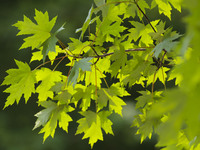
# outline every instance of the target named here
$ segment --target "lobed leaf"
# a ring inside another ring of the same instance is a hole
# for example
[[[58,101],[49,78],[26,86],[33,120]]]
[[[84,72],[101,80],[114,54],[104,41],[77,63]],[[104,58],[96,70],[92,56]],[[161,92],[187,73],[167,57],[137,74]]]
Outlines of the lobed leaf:
[[[107,135],[108,133],[113,134],[112,129],[112,122],[107,118],[110,114],[110,112],[106,111],[104,111],[97,113],[90,111],[81,112],[81,116],[82,115],[85,117],[83,118],[82,118],[77,121],[79,124],[76,134],[79,134],[84,133],[83,139],[89,138],[89,143],[91,146],[92,149],[94,144],[95,143],[99,140],[103,140],[103,136],[102,129],[104,129]]]
[[[2,84],[3,85],[11,85],[3,92],[10,93],[5,104],[4,108],[8,107],[9,105],[13,105],[16,100],[17,104],[18,104],[23,94],[26,102],[27,102],[29,98],[30,98],[32,93],[35,93],[36,74],[36,72],[35,71],[31,71],[31,69],[27,63],[25,63],[15,60],[16,65],[17,63],[18,69],[10,69],[7,71],[8,75],[9,76],[6,76]]]
[[[79,77],[79,73],[80,69],[83,71],[91,71],[91,64],[93,63],[89,62],[92,58],[84,58],[79,61],[75,61],[75,63],[73,67],[70,72],[67,83],[69,85],[71,83],[73,83],[73,87],[76,85],[78,77]]]
[[[39,95],[38,96],[38,100],[41,101],[46,101],[48,97],[52,99],[53,99],[54,93],[53,95],[53,91],[49,90],[56,84],[54,83],[59,82],[62,80],[61,76],[62,78],[62,73],[58,71],[53,71],[47,68],[42,68],[36,72],[36,76],[37,82],[41,81],[41,82],[37,88],[36,87],[36,91]]]
[[[31,47],[32,49],[39,48],[47,39],[51,37],[51,33],[50,33],[56,21],[56,18],[58,17],[54,17],[50,22],[49,19],[48,12],[42,13],[42,12],[35,9],[35,16],[34,18],[37,23],[38,24],[33,23],[30,19],[25,16],[24,17],[24,21],[19,21],[12,26],[14,26],[18,28],[20,30],[18,34],[16,35],[33,35],[24,39],[25,42],[24,42],[20,48],[21,49]]]

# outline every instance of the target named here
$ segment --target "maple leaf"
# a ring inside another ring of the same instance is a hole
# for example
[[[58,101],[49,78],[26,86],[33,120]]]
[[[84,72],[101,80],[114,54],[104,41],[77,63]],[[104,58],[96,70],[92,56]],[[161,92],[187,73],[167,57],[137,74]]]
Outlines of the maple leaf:
[[[146,14],[146,13],[145,9],[149,9],[149,7],[148,3],[144,0],[140,0],[138,1],[137,2],[137,3],[143,12]],[[138,14],[138,16],[140,19],[141,21],[143,17],[143,15],[141,15],[141,13],[139,9],[136,9]]]
[[[74,38],[70,38],[70,40],[73,42],[68,43],[69,47],[69,50],[74,54],[78,54],[78,56],[81,52],[85,52],[85,53],[89,50],[91,49],[89,45],[90,45],[90,42],[88,41],[83,42],[83,43],[79,40]]]
[[[173,6],[175,8],[180,12],[181,12],[181,8],[182,0],[169,0],[169,1]]]
[[[98,100],[97,98],[98,107],[97,111],[101,110],[102,108],[107,106],[109,101],[109,108],[114,111],[121,116],[122,116],[122,106],[126,105],[126,103],[120,98],[118,96],[126,96],[130,95],[121,87],[120,88],[118,84],[116,85],[114,84],[110,87],[112,88],[106,89],[108,88],[103,88],[99,90],[98,91]]]
[[[106,36],[112,35],[118,37],[120,37],[120,32],[122,32],[127,28],[122,26],[121,26],[120,22],[116,22],[112,24],[108,21],[108,22],[103,23],[103,25],[101,27],[101,31],[103,34],[103,36],[108,35]]]
[[[128,30],[130,32],[129,37],[129,39],[133,40],[132,39],[136,42],[140,37],[139,46],[142,46],[142,42],[143,43],[147,46],[151,45],[152,43],[153,45],[153,40],[149,34],[150,32],[151,34],[153,30],[152,29],[150,25],[149,24],[145,26],[145,25],[139,22],[134,21],[130,21],[130,23],[136,28],[132,28]],[[154,20],[156,21],[152,21],[151,24],[154,26],[158,24],[159,20]]]
[[[114,135],[113,131],[112,130],[112,124],[113,124],[111,120],[108,119],[108,118],[112,113],[113,112],[106,111],[102,111],[97,114],[99,115],[101,122],[101,126],[103,130],[104,130],[106,134],[110,134]]]
[[[162,13],[166,16],[171,20],[171,14],[172,8],[170,4],[168,3],[171,3],[174,8],[176,8],[180,13],[181,11],[181,6],[182,0],[154,0],[153,2],[152,0],[151,7],[151,8],[155,8],[153,7],[158,6],[159,12],[161,15]]]
[[[18,28],[20,30],[18,34],[16,35],[33,35],[24,39],[25,42],[24,42],[20,48],[21,49],[29,47],[32,47],[32,49],[39,48],[47,39],[51,37],[51,33],[50,32],[52,29],[56,21],[56,18],[58,17],[54,17],[50,22],[49,19],[48,12],[45,12],[44,14],[36,9],[35,10],[35,16],[34,18],[37,23],[37,24],[34,23],[28,18],[24,15],[24,21],[19,21],[12,26],[14,26]]]
[[[97,18],[98,20],[98,17],[96,17],[92,19],[92,15],[94,10],[93,7],[94,6],[92,6],[89,11],[88,14],[88,16],[87,16],[85,21],[82,27],[78,29],[76,29],[76,33],[80,32],[81,31],[82,31],[79,39],[81,40],[82,38],[83,40],[83,36],[89,25],[96,21]]]
[[[93,63],[89,62],[92,58],[84,58],[79,61],[75,61],[75,63],[73,67],[70,72],[70,74],[68,78],[67,84],[70,85],[68,84],[73,83],[73,87],[74,86],[76,85],[79,74],[80,69],[83,71],[91,71],[91,64]]]
[[[95,143],[99,140],[103,140],[103,136],[102,129],[108,134],[108,133],[113,135],[112,127],[112,123],[107,117],[112,113],[107,111],[102,111],[98,113],[97,113],[90,111],[81,112],[81,116],[82,115],[85,117],[83,118],[82,118],[77,121],[79,124],[78,128],[77,129],[76,134],[79,134],[84,133],[83,139],[89,138],[89,144],[91,145],[91,149],[93,147],[94,143]]]
[[[137,134],[141,134],[141,143],[148,137],[150,139],[151,139],[153,131],[153,122],[152,122],[148,120],[149,121],[147,121],[140,127],[136,133]]]
[[[47,122],[48,121],[51,114],[54,109],[56,109],[57,106],[56,103],[49,101],[45,101],[40,103],[41,105],[41,106],[45,107],[45,109],[41,111],[34,115],[37,117],[38,117],[38,118],[35,123],[35,125],[33,129],[34,130],[39,127],[42,126],[44,126]]]
[[[127,56],[125,52],[124,47],[120,46],[123,48],[119,50],[115,50],[113,55],[112,55],[110,59],[113,61],[110,67],[112,77],[117,75],[121,67],[124,67],[127,60]]]
[[[129,86],[131,86],[140,81],[142,74],[142,73],[150,63],[148,62],[143,61],[139,56],[137,59],[132,59],[128,61],[126,66],[125,66],[123,71],[122,73],[124,76],[122,80],[122,81],[124,84],[125,85],[129,84]]]
[[[67,113],[73,111],[74,109],[73,107],[66,105],[58,105],[54,102],[50,101],[42,101],[44,102],[40,102],[41,106],[45,107],[45,109],[37,113],[35,116],[38,117],[38,118],[35,123],[33,130],[41,126],[41,125],[44,126],[40,131],[39,133],[44,133],[43,142],[47,139],[48,136],[50,136],[54,137],[56,127],[58,123],[60,125],[58,126],[67,132],[68,132],[68,126],[70,121],[71,123],[72,119]]]
[[[54,100],[58,100],[59,102],[59,104],[68,104],[69,103],[72,96],[71,93],[70,94],[68,90],[64,90],[61,92],[52,99]]]
[[[53,71],[47,68],[42,68],[36,72],[36,78],[38,82],[41,81],[42,81],[38,87],[37,86],[36,92],[39,93],[38,99],[40,100],[38,101],[45,101],[48,97],[52,99],[53,99],[53,91],[49,90],[55,85],[56,82],[60,82],[62,80],[61,75],[62,77],[62,73],[58,71]]]
[[[91,145],[91,149],[93,147],[94,143],[95,143],[99,140],[103,140],[103,134],[102,134],[100,118],[97,114],[91,111],[87,111],[85,112],[81,112],[81,115],[85,116],[85,117],[78,120],[79,126],[78,126],[76,134],[80,134],[84,132],[85,133],[82,139],[90,138],[89,139],[89,144]]]
[[[164,39],[163,41],[156,45],[154,49],[151,51],[154,52],[154,55],[157,59],[159,55],[163,50],[167,50],[165,51],[170,52],[178,43],[177,41],[173,41],[175,40],[182,36],[183,35],[180,35],[176,33],[176,34],[173,35]]]
[[[44,63],[45,59],[49,52],[56,52],[56,44],[58,40],[56,36],[60,31],[64,30],[64,27],[62,27],[66,24],[62,25],[54,34],[50,34],[52,35],[42,44],[43,48],[42,51],[43,57],[43,61]]]
[[[80,100],[82,100],[81,104],[80,105],[80,109],[81,107],[82,111],[86,111],[88,108],[89,106],[90,108],[91,100],[94,99],[95,91],[96,87],[94,85],[84,86],[78,85],[80,86],[77,86],[75,90],[76,90],[76,93],[73,95],[77,102]]]
[[[153,83],[154,80],[154,84],[157,80],[158,78],[163,84],[164,86],[165,84],[165,83],[167,76],[166,72],[170,70],[169,68],[165,67],[161,67],[160,69],[159,67],[159,71],[158,69],[154,78],[154,74],[150,75],[147,79],[147,86],[152,83]]]
[[[27,102],[29,98],[30,98],[32,93],[35,93],[35,89],[36,77],[35,71],[31,71],[31,69],[27,63],[25,63],[15,60],[16,65],[17,63],[18,69],[10,69],[7,71],[8,75],[7,77],[6,75],[4,82],[3,81],[2,85],[11,85],[3,92],[10,93],[10,94],[8,97],[4,107],[5,108],[10,105],[11,105],[16,101],[18,104],[20,100],[23,94],[24,94],[25,101]]]
[[[153,2],[152,0],[151,7],[151,8],[155,8],[153,7],[158,6],[159,12],[161,15],[162,13],[166,16],[171,20],[171,12],[172,8],[168,1],[169,0],[154,0]]]
[[[65,53],[65,51],[61,49],[57,44],[55,47],[55,51],[49,51],[48,53],[48,57],[51,61],[51,64],[53,64],[55,59],[58,55],[58,54],[63,53]],[[43,57],[42,50],[38,50],[40,51],[33,52],[32,55],[30,62],[37,61],[35,60],[39,61],[42,60],[44,56]]]

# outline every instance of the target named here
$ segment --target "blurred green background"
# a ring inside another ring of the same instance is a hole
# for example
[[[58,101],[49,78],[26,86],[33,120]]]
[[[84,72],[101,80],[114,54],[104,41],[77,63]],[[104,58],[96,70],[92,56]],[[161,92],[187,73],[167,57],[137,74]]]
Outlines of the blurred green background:
[[[50,18],[58,15],[58,17],[55,29],[59,27],[66,22],[65,29],[59,36],[60,38],[65,44],[69,42],[69,37],[77,37],[80,35],[74,34],[76,29],[82,25],[92,4],[93,0],[13,0],[1,0],[0,9],[0,65],[1,63],[0,72],[0,84],[2,83],[8,69],[16,67],[13,59],[29,62],[31,56],[30,49],[18,50],[22,43],[22,37],[16,37],[18,30],[14,27],[11,26],[19,20],[23,20],[23,14],[32,19],[33,19],[35,8],[43,12],[48,11]],[[0,150],[66,150],[70,149],[77,150],[79,149],[84,150],[91,149],[88,144],[88,140],[81,140],[83,135],[79,135],[75,136],[75,130],[77,126],[76,122],[70,123],[69,132],[68,134],[57,128],[54,139],[48,138],[44,144],[42,142],[43,135],[38,133],[39,129],[32,131],[36,119],[33,115],[42,109],[38,108],[36,103],[36,97],[33,96],[26,105],[21,101],[19,105],[14,105],[2,110],[6,99],[8,95],[2,92],[6,87],[1,85],[0,87]],[[135,135],[136,129],[130,127],[134,118],[132,117],[137,113],[134,109],[134,98],[139,95],[135,91],[142,88],[140,86],[136,86],[128,91],[134,94],[134,96],[126,100],[128,105],[125,108],[123,113],[124,117],[123,119],[115,115],[111,116],[111,119],[114,123],[113,128],[115,136],[108,135],[104,135],[104,142],[100,141],[94,145],[94,150],[98,150],[102,149],[107,150],[112,149],[119,150],[123,149],[130,150],[134,149],[139,150],[143,149],[154,150],[154,146],[156,142],[156,137],[155,135],[151,141],[145,140],[142,145],[140,142],[139,136]],[[182,17],[187,13],[180,14],[175,10],[172,11],[176,14],[172,16],[172,23],[167,19],[167,26],[175,26],[174,29],[184,34],[184,25],[181,21]],[[152,20],[162,18],[166,19],[163,15],[159,16],[157,13],[157,9],[154,9],[154,12],[147,14]],[[76,118],[80,117],[75,114],[71,114]]]

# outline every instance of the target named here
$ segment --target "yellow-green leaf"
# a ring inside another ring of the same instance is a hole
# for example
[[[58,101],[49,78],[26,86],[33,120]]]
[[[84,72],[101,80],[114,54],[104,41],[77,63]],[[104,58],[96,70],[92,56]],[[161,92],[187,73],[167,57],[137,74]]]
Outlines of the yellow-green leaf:
[[[32,93],[35,93],[35,89],[36,77],[35,71],[31,71],[31,69],[27,63],[25,63],[15,60],[16,63],[18,67],[18,69],[10,69],[7,71],[8,75],[7,77],[6,75],[4,82],[3,81],[2,85],[11,85],[3,92],[10,93],[10,94],[8,97],[4,107],[5,108],[10,105],[14,104],[15,100],[18,104],[23,94],[26,102],[27,102],[29,98],[30,98]]]
[[[18,34],[16,35],[29,35],[29,37],[25,38],[24,41],[25,41],[20,48],[21,49],[29,47],[33,48],[31,49],[39,48],[43,42],[44,43],[51,35],[51,33],[50,33],[56,21],[56,18],[58,17],[54,17],[50,22],[49,19],[48,12],[42,13],[42,12],[35,9],[35,16],[34,18],[37,23],[38,24],[36,24],[29,19],[29,18],[24,15],[24,21],[19,21],[12,26],[14,26],[18,28],[20,30]]]
[[[53,99],[53,91],[49,90],[55,85],[56,82],[60,82],[62,80],[61,75],[62,77],[62,73],[58,71],[53,71],[47,68],[42,68],[42,69],[37,71],[36,74],[36,78],[38,82],[41,81],[42,81],[39,85],[36,90],[37,93],[39,93],[38,97],[39,101],[45,101],[48,97],[52,99]]]

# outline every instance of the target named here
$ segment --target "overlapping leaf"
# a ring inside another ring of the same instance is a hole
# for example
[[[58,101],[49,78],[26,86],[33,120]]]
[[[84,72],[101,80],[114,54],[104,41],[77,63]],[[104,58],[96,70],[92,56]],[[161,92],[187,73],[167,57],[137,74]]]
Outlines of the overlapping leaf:
[[[67,84],[70,85],[68,84],[73,83],[73,86],[75,86],[77,82],[78,76],[79,78],[79,73],[80,69],[83,71],[91,71],[91,64],[93,63],[89,62],[91,59],[92,58],[84,58],[79,61],[75,61],[75,63],[73,67],[70,72],[70,75],[69,75]]]
[[[53,95],[53,91],[49,90],[55,85],[56,82],[60,82],[62,79],[62,73],[58,71],[53,71],[47,68],[42,68],[42,69],[37,71],[36,74],[36,76],[37,82],[41,81],[41,82],[38,87],[37,86],[36,92],[39,93],[38,98],[39,101],[43,101],[47,100],[48,97],[52,99],[53,99],[54,93]]]
[[[105,111],[104,111],[97,113],[90,111],[81,112],[81,116],[82,115],[85,117],[83,118],[82,118],[77,121],[79,124],[76,134],[79,134],[84,133],[83,139],[89,138],[89,144],[91,145],[91,149],[93,147],[94,143],[95,143],[99,140],[103,140],[103,136],[102,129],[104,129],[107,135],[108,133],[113,135],[112,126],[112,122],[107,118],[110,114],[109,112]]]
[[[178,43],[179,42],[175,41],[177,39],[182,36],[180,35],[176,33],[176,34],[173,35],[164,39],[163,41],[156,45],[152,52],[154,52],[154,55],[157,59],[159,55],[163,50],[164,50],[168,52],[170,52],[174,47],[175,49],[175,47]]]
[[[149,34],[150,33],[154,32],[153,31],[150,25],[149,24],[145,26],[145,25],[139,22],[133,21],[131,21],[131,24],[135,27],[128,30],[130,32],[129,37],[130,39],[135,41],[135,42],[140,38],[139,46],[142,46],[144,44],[147,46],[151,45],[152,43],[153,45],[153,40]],[[153,21],[150,23],[154,26],[157,25],[159,21],[157,20]]]
[[[58,124],[60,128],[61,128],[67,132],[68,132],[68,126],[70,121],[71,123],[72,119],[67,113],[72,111],[75,109],[70,106],[64,105],[57,105],[56,103],[49,101],[43,101],[45,102],[40,102],[40,103],[45,109],[37,113],[35,116],[38,117],[38,118],[33,129],[35,129],[41,126],[42,125],[43,127],[40,132],[40,133],[44,133],[43,141],[45,141],[48,136],[50,136],[54,137],[55,131],[57,127],[57,123]]]
[[[126,105],[126,103],[120,98],[117,96],[124,97],[122,96],[127,96],[129,95],[122,87],[121,88],[119,84],[113,84],[109,89],[105,88],[100,89],[98,92],[98,96],[99,96],[97,100],[98,104],[98,111],[105,107],[107,107],[108,104],[109,109],[114,111],[116,113],[122,116],[122,106]],[[108,103],[109,101],[109,105]]]
[[[170,2],[173,6],[175,8],[179,11],[181,12],[181,6],[182,0],[153,0],[151,6],[152,8],[156,6],[158,6],[159,12],[161,14],[163,13],[165,15],[171,20],[171,14],[172,8],[170,4]]]

